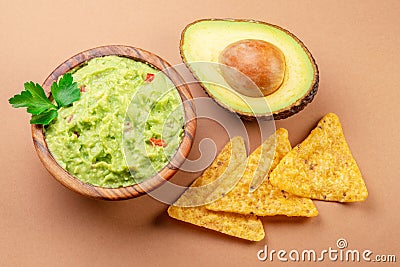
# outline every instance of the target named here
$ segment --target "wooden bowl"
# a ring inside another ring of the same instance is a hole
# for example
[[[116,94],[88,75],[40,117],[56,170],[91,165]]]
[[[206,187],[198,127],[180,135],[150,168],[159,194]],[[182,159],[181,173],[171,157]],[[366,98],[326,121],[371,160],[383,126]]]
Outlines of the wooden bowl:
[[[54,81],[67,72],[87,61],[94,58],[110,55],[115,55],[130,58],[138,61],[145,62],[157,69],[164,72],[171,80],[179,92],[183,105],[185,117],[184,134],[182,141],[177,151],[171,160],[163,169],[153,176],[140,183],[131,186],[116,188],[106,188],[92,185],[79,180],[69,173],[58,164],[50,152],[46,143],[42,125],[31,125],[32,135],[35,148],[39,157],[43,164],[53,177],[66,187],[78,193],[91,198],[107,200],[120,200],[138,197],[158,187],[173,176],[184,161],[190,150],[192,145],[197,123],[193,99],[188,87],[175,69],[167,62],[158,56],[150,52],[141,49],[128,46],[114,45],[110,45],[87,50],[76,55],[67,60],[55,69],[48,77],[42,85],[48,97],[50,97],[50,87]]]

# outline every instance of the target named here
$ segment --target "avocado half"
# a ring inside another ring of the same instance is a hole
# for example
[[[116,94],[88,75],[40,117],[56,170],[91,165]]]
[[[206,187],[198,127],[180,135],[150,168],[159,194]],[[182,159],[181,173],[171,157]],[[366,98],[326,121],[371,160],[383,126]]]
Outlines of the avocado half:
[[[214,99],[218,104],[232,112],[236,113],[244,119],[267,118],[273,115],[274,119],[283,119],[293,115],[302,110],[306,105],[312,101],[318,89],[319,75],[317,64],[309,51],[299,39],[288,31],[278,26],[263,22],[251,20],[213,19],[205,19],[196,21],[186,26],[181,35],[180,50],[182,59],[210,97]],[[203,82],[208,80],[210,73],[197,66],[196,62],[207,62],[218,63],[219,56],[225,47],[235,42],[247,39],[254,39],[268,42],[279,48],[285,56],[286,66],[284,78],[280,87],[273,93],[263,97],[253,97],[242,95],[217,85]]]

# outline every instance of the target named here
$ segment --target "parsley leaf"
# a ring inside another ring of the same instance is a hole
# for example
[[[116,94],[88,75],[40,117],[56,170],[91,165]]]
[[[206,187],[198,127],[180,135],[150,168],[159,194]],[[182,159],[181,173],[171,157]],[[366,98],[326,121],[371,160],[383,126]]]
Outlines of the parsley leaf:
[[[39,114],[49,109],[56,109],[56,106],[52,104],[50,100],[46,96],[42,88],[39,84],[35,84],[32,82],[24,83],[25,91],[22,91],[20,95],[16,95],[9,99],[9,103],[15,108],[22,107],[27,107],[27,112],[33,114]]]
[[[51,91],[54,99],[57,105],[53,104],[47,97],[43,89],[38,83],[28,82],[24,84],[25,90],[9,99],[9,103],[15,108],[26,107],[28,113],[32,114],[32,117],[30,121],[31,124],[40,124],[47,125],[58,116],[57,109],[70,105],[75,101],[80,99],[80,90],[78,87],[76,82],[73,82],[73,78],[71,74],[67,72],[58,82],[54,82],[51,87]]]
[[[80,90],[77,86],[77,82],[73,82],[73,78],[71,73],[67,73],[59,80],[58,85],[55,81],[51,87],[52,96],[53,96],[59,108],[60,107],[64,107],[69,105],[75,101],[80,99]]]
[[[30,121],[31,124],[40,124],[47,125],[54,119],[58,116],[58,111],[53,109],[40,114],[34,115],[32,115],[32,117]]]

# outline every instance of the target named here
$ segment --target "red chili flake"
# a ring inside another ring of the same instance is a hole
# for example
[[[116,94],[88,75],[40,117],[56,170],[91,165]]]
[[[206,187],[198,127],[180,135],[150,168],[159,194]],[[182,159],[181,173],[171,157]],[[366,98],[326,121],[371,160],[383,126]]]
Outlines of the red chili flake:
[[[150,73],[147,73],[145,81],[148,82],[154,81],[153,80],[154,78],[154,74]]]
[[[80,92],[86,92],[86,89],[85,85],[82,85],[80,88]]]
[[[71,122],[74,116],[75,115],[72,115],[68,117],[67,121],[68,123]]]
[[[153,147],[155,146],[159,146],[166,147],[167,145],[167,143],[163,140],[162,139],[150,138],[150,140],[149,140]]]
[[[80,136],[79,132],[75,131],[73,132],[77,137],[78,139]]]

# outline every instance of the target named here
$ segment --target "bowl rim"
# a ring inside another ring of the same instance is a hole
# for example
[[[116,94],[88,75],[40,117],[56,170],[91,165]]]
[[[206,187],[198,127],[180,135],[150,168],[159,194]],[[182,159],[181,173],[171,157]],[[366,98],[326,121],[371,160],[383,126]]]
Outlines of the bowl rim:
[[[60,76],[86,62],[91,59],[110,55],[114,55],[128,58],[146,63],[154,68],[163,72],[172,81],[180,96],[183,106],[185,118],[184,125],[184,134],[181,142],[177,150],[169,162],[156,174],[140,183],[125,187],[111,188],[96,186],[82,181],[72,175],[59,165],[52,155],[46,143],[42,125],[33,124],[30,128],[35,149],[42,163],[48,171],[56,180],[69,189],[82,195],[90,198],[106,200],[121,200],[133,198],[146,194],[151,191],[160,186],[172,177],[179,169],[190,152],[193,141],[196,131],[197,122],[195,105],[189,88],[180,74],[167,61],[155,54],[143,49],[125,45],[107,45],[93,48],[83,51],[67,59],[51,72],[42,85],[47,97],[51,96],[50,89],[53,82],[57,80]]]

